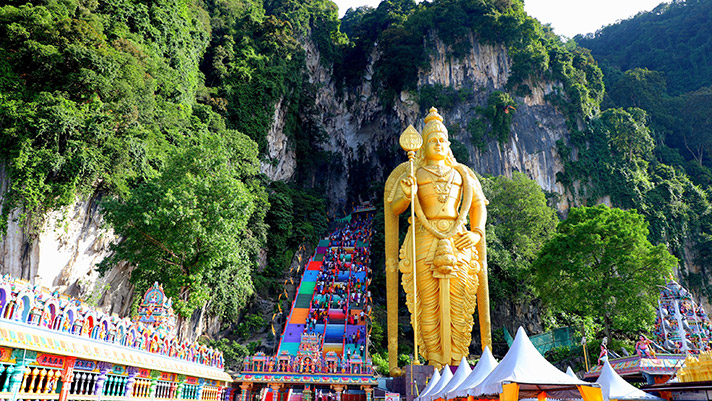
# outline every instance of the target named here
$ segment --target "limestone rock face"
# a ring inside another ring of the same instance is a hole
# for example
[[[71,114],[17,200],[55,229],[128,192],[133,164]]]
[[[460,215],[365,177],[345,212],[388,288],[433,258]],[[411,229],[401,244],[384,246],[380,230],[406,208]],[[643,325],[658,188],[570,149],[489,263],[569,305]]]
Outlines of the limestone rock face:
[[[479,117],[475,109],[486,105],[488,96],[494,91],[504,90],[511,67],[511,61],[504,46],[479,43],[474,34],[469,34],[470,50],[465,57],[455,58],[445,44],[435,36],[431,38],[435,45],[431,52],[428,69],[419,72],[418,86],[439,85],[472,93],[466,101],[458,103],[452,108],[439,110],[450,130],[450,137],[464,144],[469,152],[469,165],[478,173],[510,176],[513,171],[523,172],[536,181],[544,190],[564,195],[564,187],[556,181],[556,173],[564,169],[556,150],[556,141],[567,141],[568,133],[565,116],[544,100],[545,96],[561,87],[561,83],[551,82],[528,83],[532,93],[528,96],[515,98],[517,106],[508,143],[500,144],[494,139],[489,139],[484,150],[473,147],[471,135],[465,129],[472,119]],[[377,49],[373,51],[362,81],[355,90],[339,92],[330,69],[318,62],[318,52],[312,43],[306,42],[304,46],[308,56],[308,75],[319,89],[316,102],[324,129],[329,133],[329,141],[324,147],[338,155],[326,183],[332,203],[339,210],[348,205],[339,205],[340,201],[356,197],[363,191],[363,180],[384,182],[392,168],[406,158],[396,142],[400,134],[410,123],[420,130],[427,108],[439,105],[420,105],[416,95],[404,91],[389,109],[384,109],[373,81],[373,66],[379,56]],[[560,210],[566,210],[565,196],[561,196]]]
[[[261,161],[261,172],[268,176],[272,180],[278,180],[282,181],[291,179],[296,169],[296,158],[294,148],[290,146],[288,139],[284,132],[285,120],[286,111],[283,104],[283,99],[280,99],[275,106],[275,110],[272,125],[266,137],[268,143],[267,160]]]
[[[128,281],[131,268],[127,265],[119,265],[101,277],[95,269],[96,265],[108,255],[110,242],[116,239],[112,231],[102,227],[103,219],[98,209],[99,199],[92,198],[85,200],[78,200],[72,205],[49,213],[45,216],[40,230],[35,234],[19,222],[19,211],[15,211],[11,214],[7,233],[0,241],[0,274],[9,274],[87,301],[95,305],[107,314],[116,313],[123,317],[128,313],[134,286]],[[1,197],[7,185],[2,185]],[[2,177],[3,184],[7,184],[7,179]]]

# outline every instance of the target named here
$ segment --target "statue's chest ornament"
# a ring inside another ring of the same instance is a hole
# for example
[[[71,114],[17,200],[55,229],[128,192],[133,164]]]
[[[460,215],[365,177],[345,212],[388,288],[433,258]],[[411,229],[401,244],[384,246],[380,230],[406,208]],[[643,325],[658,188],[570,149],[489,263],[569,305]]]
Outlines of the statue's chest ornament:
[[[424,166],[425,170],[431,174],[433,187],[437,196],[437,200],[441,203],[446,203],[451,192],[455,175],[453,173],[454,169],[450,167],[438,166]]]

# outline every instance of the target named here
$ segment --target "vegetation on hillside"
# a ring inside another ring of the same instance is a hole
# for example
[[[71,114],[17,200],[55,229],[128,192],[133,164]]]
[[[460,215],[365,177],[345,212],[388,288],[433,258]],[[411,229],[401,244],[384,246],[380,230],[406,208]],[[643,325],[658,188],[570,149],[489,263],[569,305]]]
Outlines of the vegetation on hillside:
[[[670,2],[663,2],[649,12],[641,12],[634,17],[602,28],[593,34],[575,36],[575,41],[580,45],[591,50],[596,59],[613,70],[607,79],[615,79],[615,71],[625,71],[641,68],[659,71],[664,75],[670,95],[675,96],[712,85],[712,24],[712,0],[675,0]]]
[[[664,285],[677,261],[667,250],[664,245],[653,246],[647,238],[647,222],[634,210],[625,211],[603,205],[592,207],[571,208],[567,218],[559,224],[554,235],[543,247],[533,266],[532,271],[538,294],[546,305],[557,311],[594,319],[602,323],[607,337],[611,338],[612,328],[625,333],[633,333],[646,330],[653,324],[659,293],[659,285]]]
[[[710,216],[709,191],[712,184],[712,158],[708,157],[712,149],[712,123],[709,118],[712,107],[712,59],[705,56],[712,51],[710,29],[712,0],[681,0],[662,4],[649,12],[642,12],[632,18],[603,28],[594,34],[574,38],[579,45],[587,47],[601,64],[607,91],[602,106],[606,111],[598,118],[591,120],[587,131],[572,138],[581,152],[575,162],[569,160],[562,182],[569,184],[581,179],[589,184],[584,196],[591,203],[609,194],[614,205],[637,209],[650,224],[650,239],[655,243],[666,243],[687,269],[681,270],[683,282],[708,299],[712,299],[712,288],[708,282],[710,254],[708,250],[712,231]]]
[[[0,228],[6,230],[10,211],[19,207],[21,222],[31,236],[37,233],[46,211],[70,204],[78,197],[101,197],[108,222],[123,239],[100,268],[104,271],[122,259],[137,265],[131,277],[139,292],[155,280],[163,282],[179,313],[185,317],[209,298],[213,313],[235,320],[253,291],[253,280],[271,285],[260,287],[267,291],[288,263],[299,242],[324,231],[324,202],[299,184],[274,184],[259,175],[259,162],[268,162],[265,139],[277,105],[284,109],[285,131],[297,149],[298,172],[303,176],[321,167],[331,155],[317,149],[325,134],[314,124],[313,87],[304,79],[304,53],[297,40],[310,34],[323,54],[333,53],[341,41],[335,5],[328,1],[277,1],[195,2],[187,0],[114,1],[40,0],[5,2],[0,9],[0,157],[11,186],[2,198]],[[269,245],[268,266],[262,271],[256,271],[258,250]]]
[[[336,60],[335,73],[347,86],[359,82],[376,42],[380,56],[374,64],[374,79],[383,86],[380,96],[388,103],[402,90],[417,91],[418,70],[428,70],[430,52],[434,47],[436,38],[442,40],[450,48],[452,57],[458,58],[469,54],[473,41],[506,46],[513,63],[506,88],[514,94],[521,95],[530,93],[529,83],[545,79],[555,79],[563,85],[558,88],[562,106],[572,113],[588,116],[595,112],[604,92],[601,72],[587,50],[563,43],[550,29],[525,13],[522,0],[481,0],[473,1],[439,0],[416,4],[414,0],[385,0],[375,9],[364,7],[347,11],[342,22],[342,30],[351,39],[340,60]],[[501,140],[502,130],[494,126],[495,137]],[[426,85],[420,90],[430,90]]]

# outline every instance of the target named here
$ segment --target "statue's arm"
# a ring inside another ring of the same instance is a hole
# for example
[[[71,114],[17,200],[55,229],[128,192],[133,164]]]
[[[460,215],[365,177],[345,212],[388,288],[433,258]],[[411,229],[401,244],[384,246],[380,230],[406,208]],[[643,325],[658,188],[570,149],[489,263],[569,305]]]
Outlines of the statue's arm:
[[[469,215],[471,231],[483,236],[475,245],[477,251],[480,268],[478,275],[477,303],[479,320],[481,344],[483,351],[486,346],[492,347],[489,296],[488,273],[486,245],[485,229],[487,214],[486,206],[487,202],[482,191],[480,182],[475,175],[470,172],[470,178],[473,182],[473,200]]]
[[[396,215],[399,215],[405,211],[410,204],[410,193],[413,191],[417,191],[417,185],[416,181],[413,177],[403,173],[393,185],[391,189],[391,196],[389,196],[390,200],[391,212]]]

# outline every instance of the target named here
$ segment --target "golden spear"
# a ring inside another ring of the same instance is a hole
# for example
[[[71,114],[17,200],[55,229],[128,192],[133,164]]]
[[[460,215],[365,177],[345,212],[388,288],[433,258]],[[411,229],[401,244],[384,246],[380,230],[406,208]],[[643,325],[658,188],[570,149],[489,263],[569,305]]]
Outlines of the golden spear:
[[[417,304],[417,283],[416,260],[415,220],[414,204],[415,194],[411,186],[410,203],[410,219],[412,239],[412,254],[411,259],[412,267],[413,289],[413,303],[411,312],[413,317],[414,347],[414,358],[413,365],[419,365],[418,350],[418,326],[416,306]],[[401,135],[399,139],[399,143],[402,149],[406,151],[409,160],[410,172],[410,177],[415,177],[414,166],[414,160],[416,152],[422,146],[423,142],[422,137],[412,125],[409,125]]]

